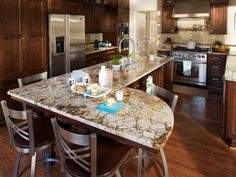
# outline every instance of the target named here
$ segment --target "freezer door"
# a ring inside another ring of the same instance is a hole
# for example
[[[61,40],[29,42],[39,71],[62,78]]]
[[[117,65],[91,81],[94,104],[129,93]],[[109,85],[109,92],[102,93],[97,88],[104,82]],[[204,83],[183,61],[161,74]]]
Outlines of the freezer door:
[[[69,57],[70,63],[69,61],[70,68],[69,66],[70,70],[71,71],[85,67],[85,18],[84,16],[76,15],[68,15],[69,27]]]
[[[67,39],[66,32],[66,15],[54,14],[50,14],[49,17],[49,73],[50,77],[56,76],[67,72],[69,66],[68,65],[66,58],[67,58],[67,53],[66,55],[67,50],[66,39]]]

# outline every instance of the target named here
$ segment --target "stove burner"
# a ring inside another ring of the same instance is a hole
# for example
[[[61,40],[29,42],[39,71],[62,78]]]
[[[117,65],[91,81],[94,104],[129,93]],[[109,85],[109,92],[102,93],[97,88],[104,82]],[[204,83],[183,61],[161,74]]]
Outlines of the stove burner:
[[[203,48],[197,47],[194,49],[189,49],[185,47],[182,47],[178,46],[174,48],[171,50],[176,51],[182,51],[195,52],[199,52],[206,53],[211,50],[209,49],[211,48]]]

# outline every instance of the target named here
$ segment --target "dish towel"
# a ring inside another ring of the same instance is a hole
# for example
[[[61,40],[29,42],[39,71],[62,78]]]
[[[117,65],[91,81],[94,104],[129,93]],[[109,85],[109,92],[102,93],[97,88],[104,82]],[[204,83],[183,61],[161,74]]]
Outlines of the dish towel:
[[[186,76],[191,76],[191,72],[192,62],[190,61],[183,61],[183,75]]]
[[[106,103],[104,103],[100,104],[97,108],[99,111],[103,111],[111,113],[115,113],[119,111],[121,108],[123,104],[122,102],[117,102],[112,106],[107,106]]]

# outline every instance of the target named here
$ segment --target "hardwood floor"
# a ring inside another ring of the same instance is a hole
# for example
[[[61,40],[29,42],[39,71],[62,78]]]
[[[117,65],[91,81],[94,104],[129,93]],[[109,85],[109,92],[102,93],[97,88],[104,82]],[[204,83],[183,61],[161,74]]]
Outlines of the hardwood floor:
[[[165,148],[169,169],[170,177],[236,177],[236,150],[231,150],[222,140],[222,115],[223,113],[222,96],[209,93],[207,97],[194,96],[182,94],[179,94],[179,98],[175,113],[175,124],[173,132]],[[0,177],[9,177],[11,176],[15,158],[15,150],[9,145],[7,131],[5,125],[0,125]],[[44,175],[43,165],[40,165],[37,171],[37,176],[44,176],[59,177],[59,165],[53,166],[50,174]],[[134,160],[125,167],[125,176],[132,177],[136,175],[136,164]],[[151,167],[142,176],[149,177],[155,176],[155,170]],[[26,164],[28,159],[25,158]],[[28,176],[27,172],[24,176]],[[159,155],[157,155],[158,159]]]

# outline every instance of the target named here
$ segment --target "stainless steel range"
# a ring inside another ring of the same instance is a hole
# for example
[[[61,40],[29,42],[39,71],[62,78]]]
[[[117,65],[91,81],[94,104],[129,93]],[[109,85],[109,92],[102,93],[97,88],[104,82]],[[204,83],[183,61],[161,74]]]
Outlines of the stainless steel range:
[[[209,50],[209,48],[198,48],[191,50],[188,49],[184,47],[177,47],[172,50],[172,55],[174,58],[174,74],[173,78],[174,82],[181,83],[185,83],[189,84],[202,86],[206,86],[207,62],[207,53]]]

